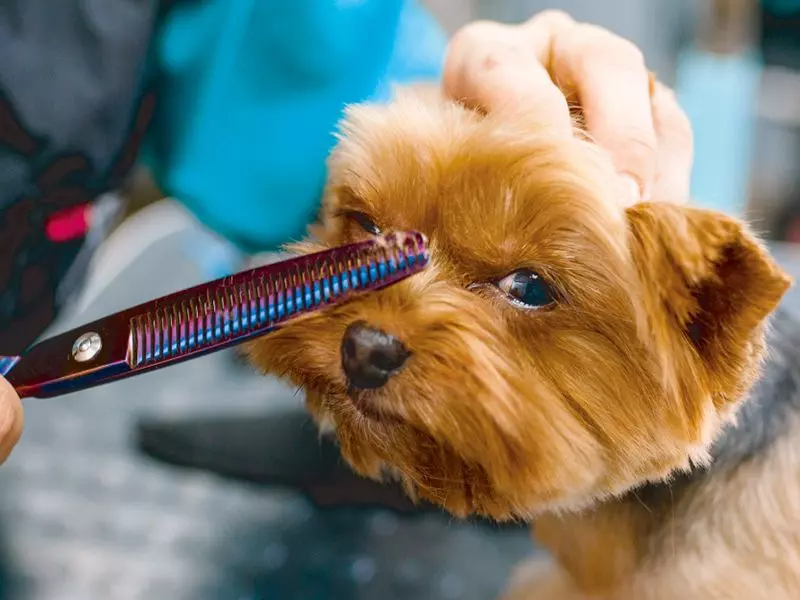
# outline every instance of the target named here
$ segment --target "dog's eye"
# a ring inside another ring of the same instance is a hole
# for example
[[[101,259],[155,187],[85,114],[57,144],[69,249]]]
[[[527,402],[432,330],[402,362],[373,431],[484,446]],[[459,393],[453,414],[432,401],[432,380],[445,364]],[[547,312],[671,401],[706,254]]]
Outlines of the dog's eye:
[[[346,211],[345,216],[360,226],[363,230],[371,235],[381,235],[381,230],[371,218],[363,212],[353,211]]]
[[[536,273],[526,269],[513,272],[497,282],[497,287],[507,295],[513,302],[526,308],[539,308],[547,306],[553,303],[555,299],[552,289],[544,279]]]

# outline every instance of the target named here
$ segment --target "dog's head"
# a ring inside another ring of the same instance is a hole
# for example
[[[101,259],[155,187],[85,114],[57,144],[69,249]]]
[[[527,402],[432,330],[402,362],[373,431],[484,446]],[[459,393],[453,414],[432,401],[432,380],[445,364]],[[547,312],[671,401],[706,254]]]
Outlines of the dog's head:
[[[382,231],[416,229],[430,237],[432,263],[426,271],[384,291],[307,318],[251,346],[255,363],[303,387],[312,413],[335,428],[344,456],[361,474],[378,477],[387,468],[400,474],[411,492],[439,504],[455,514],[481,513],[497,518],[528,517],[544,509],[576,507],[705,459],[709,443],[756,376],[763,346],[763,324],[789,286],[788,279],[741,223],[720,214],[671,204],[620,205],[620,183],[605,153],[586,141],[555,139],[542,127],[505,117],[482,116],[452,104],[406,94],[387,107],[359,106],[350,109],[330,165],[330,177],[322,219],[302,252],[363,239]]]

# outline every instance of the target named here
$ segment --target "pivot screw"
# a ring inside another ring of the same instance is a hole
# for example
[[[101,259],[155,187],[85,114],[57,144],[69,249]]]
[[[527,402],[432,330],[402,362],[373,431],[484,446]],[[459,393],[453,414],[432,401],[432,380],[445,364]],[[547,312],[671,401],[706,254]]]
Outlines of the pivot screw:
[[[79,362],[85,362],[94,358],[98,353],[102,347],[102,341],[98,333],[92,332],[87,332],[78,337],[74,343],[72,349],[72,355],[75,360]]]

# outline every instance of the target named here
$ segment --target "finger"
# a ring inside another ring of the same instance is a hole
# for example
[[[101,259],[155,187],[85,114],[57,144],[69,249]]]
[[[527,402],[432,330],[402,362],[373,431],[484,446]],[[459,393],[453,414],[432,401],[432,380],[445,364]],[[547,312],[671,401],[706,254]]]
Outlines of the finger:
[[[23,411],[20,399],[14,389],[4,378],[0,377],[0,463],[5,462],[21,435],[23,424]]]
[[[533,116],[541,126],[565,136],[572,135],[572,123],[568,106],[563,94],[553,82],[547,70],[520,28],[488,22],[477,22],[467,26],[455,35],[449,46],[445,62],[443,84],[446,95],[467,105],[492,113],[509,111]]]
[[[583,111],[588,133],[598,144],[609,152],[618,170],[634,179],[643,199],[649,199],[656,171],[656,138],[651,107],[649,74],[641,53],[635,45],[603,29],[589,25],[579,25],[564,35],[554,38],[551,59],[551,69],[553,76],[562,86],[575,91]]]
[[[521,25],[528,47],[534,52],[543,66],[549,71],[553,41],[576,27],[576,22],[565,12],[558,10],[546,10],[539,13]]]
[[[652,197],[658,201],[684,203],[689,200],[693,157],[693,133],[690,120],[680,106],[674,93],[664,85],[656,82],[652,100],[652,111],[658,147],[657,156],[657,174]]]

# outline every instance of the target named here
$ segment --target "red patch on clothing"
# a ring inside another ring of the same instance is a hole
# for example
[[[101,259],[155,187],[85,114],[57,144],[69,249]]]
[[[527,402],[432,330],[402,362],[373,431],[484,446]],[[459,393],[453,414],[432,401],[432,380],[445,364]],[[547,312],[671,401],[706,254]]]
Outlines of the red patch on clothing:
[[[45,231],[48,238],[54,242],[66,242],[83,237],[89,230],[91,223],[91,204],[84,204],[62,210],[50,216],[45,225]]]

